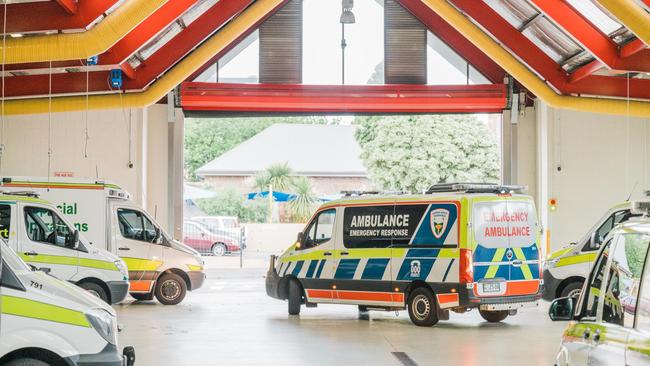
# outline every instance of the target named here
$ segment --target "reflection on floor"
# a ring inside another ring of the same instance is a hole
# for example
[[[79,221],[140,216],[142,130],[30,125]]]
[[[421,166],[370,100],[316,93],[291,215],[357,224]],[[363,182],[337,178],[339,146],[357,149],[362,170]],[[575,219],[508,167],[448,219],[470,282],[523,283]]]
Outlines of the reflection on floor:
[[[420,328],[411,324],[406,312],[370,312],[369,319],[359,318],[356,307],[343,305],[321,305],[317,308],[304,309],[299,317],[288,316],[285,302],[268,298],[265,293],[263,276],[266,270],[266,255],[245,253],[244,269],[238,269],[239,257],[206,258],[208,269],[208,279],[202,289],[189,293],[187,299],[178,306],[164,306],[156,302],[128,302],[116,306],[120,323],[125,328],[120,335],[120,346],[135,345],[138,366],[147,365],[373,365],[552,365],[565,323],[551,323],[546,314],[548,303],[543,303],[539,309],[524,310],[500,324],[487,324],[476,311],[464,314],[452,314],[449,321],[444,321],[431,328]]]

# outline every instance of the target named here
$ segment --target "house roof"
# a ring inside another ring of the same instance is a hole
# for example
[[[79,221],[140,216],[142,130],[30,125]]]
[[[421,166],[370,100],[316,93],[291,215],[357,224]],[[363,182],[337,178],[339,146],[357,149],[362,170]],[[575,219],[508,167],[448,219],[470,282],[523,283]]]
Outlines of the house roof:
[[[357,126],[337,125],[290,124],[274,124],[256,135],[198,169],[196,173],[200,176],[244,176],[253,175],[275,164],[287,163],[296,175],[315,176],[366,177],[366,170],[360,158],[361,150],[354,136]]]

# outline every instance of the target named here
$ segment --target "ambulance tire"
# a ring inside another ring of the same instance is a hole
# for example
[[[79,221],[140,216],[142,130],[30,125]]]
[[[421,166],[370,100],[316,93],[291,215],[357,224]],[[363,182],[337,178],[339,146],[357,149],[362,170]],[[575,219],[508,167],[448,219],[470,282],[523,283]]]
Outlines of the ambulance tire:
[[[583,283],[581,282],[575,281],[567,284],[562,290],[560,294],[560,297],[568,297],[570,296],[579,297],[582,287]]]
[[[301,306],[303,294],[302,288],[300,284],[297,280],[290,280],[288,285],[289,289],[288,294],[288,313],[291,315],[299,315],[301,310]]]
[[[437,304],[436,304],[433,292],[427,287],[418,287],[410,293],[408,301],[408,311],[411,321],[418,326],[429,327],[434,325],[438,322],[437,309]]]
[[[164,273],[157,281],[154,293],[157,300],[164,305],[177,305],[183,300],[186,295],[187,290],[187,286],[184,280],[178,275],[174,273]]]
[[[479,310],[481,317],[488,322],[493,323],[497,323],[502,321],[506,319],[508,315],[508,311],[507,310],[499,311],[491,311]]]
[[[19,358],[21,359],[16,359],[11,361],[6,364],[6,366],[49,366],[48,363],[44,362],[40,360],[29,358]]]
[[[102,286],[99,285],[93,282],[83,282],[78,285],[78,286],[89,292],[93,295],[99,298],[110,305],[110,301],[108,295]]]

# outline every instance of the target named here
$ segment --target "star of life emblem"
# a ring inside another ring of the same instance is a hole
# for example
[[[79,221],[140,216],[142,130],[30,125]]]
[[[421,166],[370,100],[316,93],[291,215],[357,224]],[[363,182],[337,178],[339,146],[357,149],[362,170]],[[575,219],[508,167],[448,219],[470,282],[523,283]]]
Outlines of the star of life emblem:
[[[448,224],[449,218],[449,214],[450,216],[449,210],[440,208],[430,211],[430,222],[432,233],[436,239],[440,239],[445,232]]]
[[[418,277],[420,276],[421,268],[421,262],[418,260],[412,260],[410,264],[410,276],[413,277]]]

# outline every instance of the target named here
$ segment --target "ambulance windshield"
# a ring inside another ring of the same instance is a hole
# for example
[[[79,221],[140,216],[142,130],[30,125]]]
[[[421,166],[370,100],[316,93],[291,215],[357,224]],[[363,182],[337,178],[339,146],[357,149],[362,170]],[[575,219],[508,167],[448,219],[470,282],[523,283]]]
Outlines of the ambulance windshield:
[[[474,210],[473,214],[474,222],[474,234],[477,244],[489,248],[522,247],[527,247],[535,244],[537,219],[533,204],[531,202],[519,201],[493,201],[479,202],[474,205]]]

